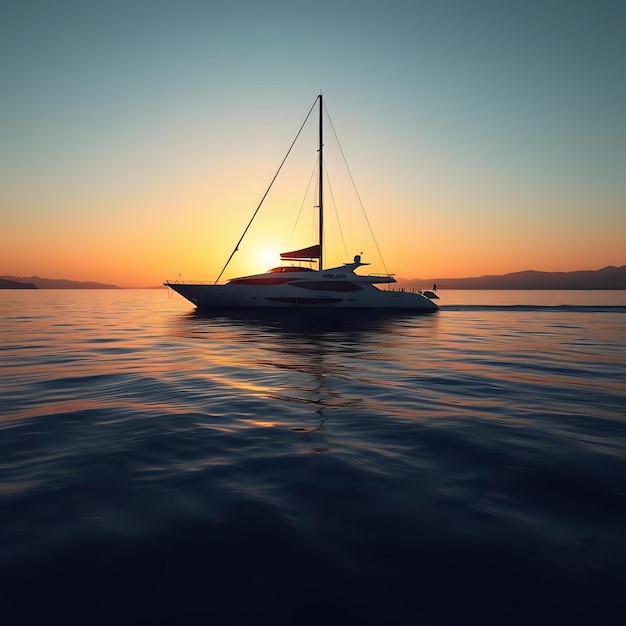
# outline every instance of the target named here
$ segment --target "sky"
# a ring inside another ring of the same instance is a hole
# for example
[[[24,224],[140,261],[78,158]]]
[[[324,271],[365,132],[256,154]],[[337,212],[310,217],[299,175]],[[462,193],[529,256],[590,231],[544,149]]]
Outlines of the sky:
[[[127,287],[160,285],[164,280],[215,280],[260,201],[312,104],[321,91],[331,121],[325,132],[325,200],[327,265],[344,263],[360,252],[372,271],[391,272],[402,278],[468,277],[528,270],[568,271],[626,265],[626,3],[620,0],[412,0],[408,1],[190,0],[66,1],[0,0],[0,275],[93,280]],[[315,243],[315,180],[306,193],[317,156],[315,119],[307,128],[223,277],[257,273],[279,264],[277,253]],[[353,193],[340,153],[331,151],[334,127],[359,196]]]

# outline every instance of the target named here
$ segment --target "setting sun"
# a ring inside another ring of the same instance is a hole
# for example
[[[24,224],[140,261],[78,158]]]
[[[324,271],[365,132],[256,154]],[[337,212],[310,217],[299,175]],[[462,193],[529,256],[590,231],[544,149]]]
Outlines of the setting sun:
[[[280,254],[277,248],[263,247],[256,250],[253,256],[259,272],[271,268],[280,265]]]

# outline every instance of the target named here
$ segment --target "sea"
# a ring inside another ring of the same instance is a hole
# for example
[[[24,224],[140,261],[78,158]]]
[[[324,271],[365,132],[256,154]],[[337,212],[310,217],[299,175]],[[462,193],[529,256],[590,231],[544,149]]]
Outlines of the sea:
[[[178,295],[162,290],[5,290],[0,293],[0,624],[25,624],[374,624],[389,625],[626,624],[626,291],[439,291],[440,310],[430,315],[366,315],[348,312],[308,315],[298,312],[200,314]]]

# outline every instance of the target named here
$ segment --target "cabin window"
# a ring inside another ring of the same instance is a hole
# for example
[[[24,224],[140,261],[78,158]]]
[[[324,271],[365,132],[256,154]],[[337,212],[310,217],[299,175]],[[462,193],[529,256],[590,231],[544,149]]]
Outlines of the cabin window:
[[[285,277],[280,277],[273,276],[269,277],[246,277],[233,279],[229,281],[229,284],[246,285],[276,285],[285,283],[290,281],[290,279]]]
[[[272,273],[293,272],[306,272],[315,271],[310,268],[294,266],[279,266],[281,267],[276,267],[269,270],[265,273]]]
[[[359,291],[364,288],[355,283],[347,281],[334,281],[328,280],[326,281],[304,281],[292,282],[291,285],[297,287],[314,291],[325,291],[348,292]]]

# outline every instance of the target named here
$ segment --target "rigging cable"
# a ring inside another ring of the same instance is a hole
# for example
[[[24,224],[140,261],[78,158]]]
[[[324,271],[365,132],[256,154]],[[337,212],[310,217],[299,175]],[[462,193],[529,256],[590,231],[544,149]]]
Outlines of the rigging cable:
[[[253,214],[241,237],[237,243],[234,249],[220,273],[215,282],[217,284],[228,265],[239,248],[239,246],[243,240],[248,230],[255,218],[278,175],[281,170],[291,151],[306,124],[310,115],[314,108],[317,102],[317,97],[312,106],[300,128],[297,134],[268,187],[259,204]]]
[[[327,166],[325,161],[324,163],[324,167],[327,183],[328,190],[329,190],[337,223],[344,250],[346,260],[349,258],[344,237],[340,219],[331,184]]]
[[[336,140],[345,165],[363,213],[371,235],[374,242],[385,271],[385,273],[389,274],[384,260],[369,220],[351,172],[343,151],[326,105],[324,104],[325,110]]]

